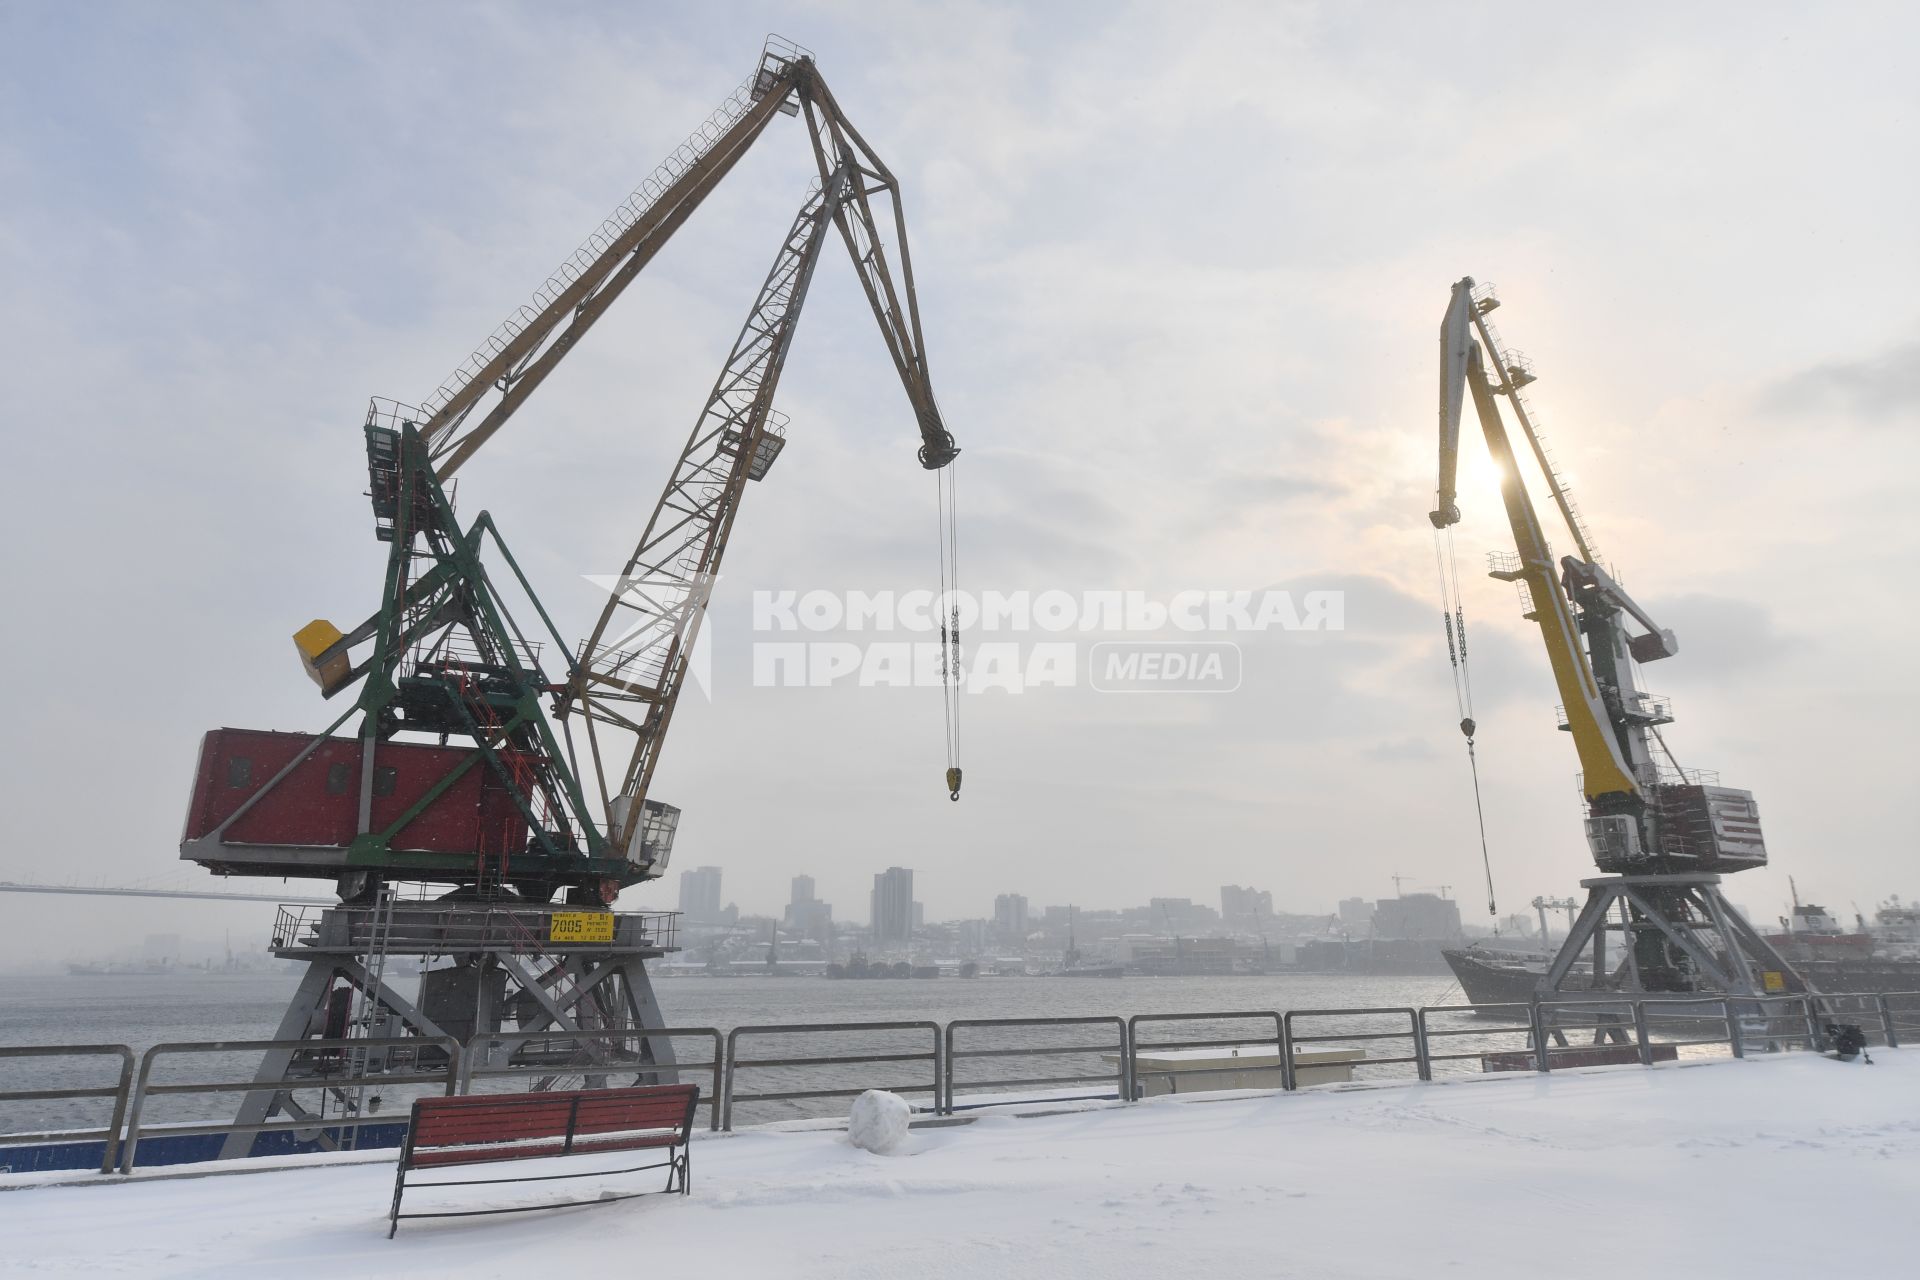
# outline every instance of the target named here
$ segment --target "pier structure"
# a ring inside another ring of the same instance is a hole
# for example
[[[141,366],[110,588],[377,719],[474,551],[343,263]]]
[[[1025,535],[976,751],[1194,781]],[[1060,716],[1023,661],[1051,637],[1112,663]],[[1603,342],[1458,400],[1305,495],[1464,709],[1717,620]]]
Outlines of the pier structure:
[[[235,1125],[254,1126],[280,1114],[325,1125],[330,1104],[349,1120],[378,1109],[381,1075],[431,1065],[443,1052],[430,1038],[446,1037],[473,1046],[465,1066],[475,1072],[505,1067],[524,1068],[535,1089],[618,1083],[672,1083],[677,1079],[671,1040],[643,1033],[666,1026],[645,965],[677,950],[678,913],[626,913],[472,896],[403,899],[389,888],[370,902],[280,907],[270,949],[278,958],[303,962],[306,968],[274,1036],[275,1041],[369,1039],[382,1047],[352,1050],[277,1048],[264,1055],[255,1078],[262,1088],[245,1094]],[[245,1128],[228,1136],[221,1158],[248,1155],[255,1135]],[[410,999],[395,983],[401,972],[419,974],[418,994]],[[321,1089],[322,1111],[302,1106],[293,1091]],[[419,1047],[390,1044],[392,1038],[423,1038]],[[355,1129],[345,1128],[339,1145],[351,1146]],[[490,1043],[485,1035],[522,1032]]]

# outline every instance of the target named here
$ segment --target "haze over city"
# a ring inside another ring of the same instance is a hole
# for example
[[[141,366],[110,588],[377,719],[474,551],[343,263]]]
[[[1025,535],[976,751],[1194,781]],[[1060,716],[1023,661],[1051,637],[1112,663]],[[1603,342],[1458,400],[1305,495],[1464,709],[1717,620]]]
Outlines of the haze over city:
[[[380,582],[359,429],[368,395],[424,397],[747,71],[768,28],[804,41],[901,180],[933,383],[957,440],[961,585],[984,592],[1339,592],[1342,627],[1248,633],[1236,692],[1137,698],[1078,687],[979,692],[961,700],[962,800],[947,800],[939,698],[931,689],[754,687],[754,592],[903,592],[936,587],[934,483],[913,464],[914,422],[845,257],[823,259],[779,397],[790,444],[742,516],[711,610],[712,688],[683,701],[653,791],[684,810],[673,868],[620,905],[670,910],[679,870],[719,864],[742,908],[778,915],[796,873],[861,919],[875,871],[908,865],[929,919],[984,917],[997,893],[1110,909],[1254,884],[1302,914],[1447,884],[1469,923],[1486,924],[1480,845],[1441,631],[1432,541],[1435,330],[1455,279],[1497,282],[1504,332],[1536,362],[1535,401],[1609,563],[1681,642],[1647,681],[1675,701],[1674,753],[1756,794],[1773,862],[1729,887],[1764,920],[1799,890],[1840,910],[1919,891],[1908,810],[1914,602],[1898,588],[1920,544],[1910,510],[1920,386],[1911,129],[1911,12],[1864,5],[1881,37],[1802,6],[1475,10],[1447,6],[743,5],[657,11],[641,29],[617,6],[480,10],[475,21],[376,7],[144,9],[13,5],[0,14],[0,116],[0,178],[35,197],[0,207],[6,349],[6,658],[20,678],[1,789],[14,816],[0,879],[211,885],[176,853],[199,738],[215,726],[317,731],[337,713],[302,675],[289,635],[311,619],[360,620]],[[527,409],[459,476],[461,514],[493,513],[565,635],[583,634],[628,549],[813,171],[799,126],[780,121]],[[1503,915],[1594,873],[1551,674],[1509,586],[1480,576],[1484,552],[1509,549],[1491,466],[1469,442],[1458,541],[1473,648],[1479,759],[1494,883]],[[107,950],[118,936],[264,931],[270,907],[6,897],[0,965]]]

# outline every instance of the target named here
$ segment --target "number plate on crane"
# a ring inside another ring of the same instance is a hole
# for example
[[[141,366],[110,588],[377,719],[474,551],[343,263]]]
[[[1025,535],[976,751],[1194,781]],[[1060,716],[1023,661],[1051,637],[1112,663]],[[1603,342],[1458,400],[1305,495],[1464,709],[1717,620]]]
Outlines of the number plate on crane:
[[[550,918],[549,941],[571,943],[611,943],[614,937],[614,915],[610,912],[556,912]]]

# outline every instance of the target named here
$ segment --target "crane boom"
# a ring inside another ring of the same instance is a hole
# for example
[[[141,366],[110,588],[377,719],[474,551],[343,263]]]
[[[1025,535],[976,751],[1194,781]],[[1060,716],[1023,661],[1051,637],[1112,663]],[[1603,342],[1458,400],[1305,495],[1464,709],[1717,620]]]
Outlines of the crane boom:
[[[1552,555],[1537,513],[1526,490],[1485,369],[1481,351],[1470,330],[1474,305],[1471,279],[1457,283],[1441,331],[1441,458],[1439,499],[1429,519],[1441,529],[1460,519],[1454,492],[1463,391],[1470,395],[1490,452],[1500,474],[1501,494],[1518,552],[1518,566],[1498,572],[1502,578],[1524,582],[1532,605],[1527,617],[1538,624],[1583,770],[1584,789],[1589,799],[1616,794],[1639,797],[1639,787],[1615,737],[1598,683],[1581,643],[1580,629],[1566,595],[1558,587]]]
[[[524,307],[504,324],[422,406],[426,416],[421,428],[441,479],[447,479],[501,427],[754,144],[775,114],[793,114],[792,91],[811,59],[795,48],[770,39],[758,71],[609,218],[535,296],[539,308]],[[493,403],[477,423],[467,426],[467,419],[488,400]]]
[[[612,837],[636,863],[644,862],[638,821],[673,713],[747,480],[763,479],[784,442],[771,405],[807,290],[835,213],[846,197],[849,178],[844,169],[801,207],[637,545],[612,588],[558,709],[563,722],[577,709],[584,717]],[[635,738],[630,759],[617,779],[609,774],[598,727],[629,731]]]
[[[937,469],[957,452],[945,433],[926,382],[918,316],[897,189],[890,174],[842,116],[809,53],[774,37],[768,41],[758,72],[556,273],[536,296],[539,308],[525,308],[500,328],[423,406],[428,415],[422,427],[441,480],[449,477],[503,426],[754,144],[775,115],[807,110],[823,185],[847,157],[849,142],[872,168],[867,174],[891,195],[902,260],[902,286],[897,290],[888,272],[864,183],[858,195],[858,228],[846,215],[837,218],[909,392],[924,438],[922,464]],[[484,403],[489,406],[476,423],[468,421]]]
[[[798,213],[633,554],[615,582],[556,711],[564,722],[580,711],[608,817],[608,834],[646,874],[655,874],[645,835],[648,793],[747,481],[763,479],[784,442],[771,404],[830,224],[846,245],[916,418],[921,465],[934,471],[951,463],[959,450],[943,423],[928,377],[898,187],[890,171],[846,119],[809,60],[800,60],[785,75],[807,121],[821,183]],[[882,194],[888,201],[901,262],[898,278],[889,264],[872,201]],[[634,740],[626,768],[615,776],[600,729],[630,732]]]

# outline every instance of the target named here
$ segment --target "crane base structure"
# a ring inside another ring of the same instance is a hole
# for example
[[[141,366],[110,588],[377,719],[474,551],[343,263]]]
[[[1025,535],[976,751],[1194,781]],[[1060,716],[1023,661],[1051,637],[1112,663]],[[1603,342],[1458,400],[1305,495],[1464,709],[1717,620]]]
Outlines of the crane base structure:
[[[645,965],[677,950],[678,913],[621,913],[452,897],[398,901],[389,891],[371,905],[283,906],[278,910],[271,949],[278,958],[305,963],[304,975],[274,1034],[275,1042],[369,1040],[380,1047],[268,1050],[235,1119],[239,1126],[260,1126],[277,1115],[313,1121],[316,1128],[377,1112],[382,1078],[443,1066],[446,1050],[434,1041],[442,1036],[470,1047],[463,1070],[477,1075],[509,1068],[521,1087],[542,1089],[678,1082],[672,1040],[656,1033],[667,1026]],[[244,1158],[254,1146],[255,1130],[243,1129],[228,1136],[219,1158]],[[402,995],[388,966],[397,958],[408,977],[418,970],[417,996]],[[340,1147],[351,1146],[354,1129],[341,1129]],[[419,1046],[391,1043],[419,1037]]]
[[[1618,998],[1624,994],[1703,994],[1752,997],[1809,993],[1813,988],[1721,893],[1719,875],[1705,873],[1600,876],[1580,882],[1588,897],[1537,987],[1536,999],[1556,1007]],[[1575,972],[1582,958],[1591,960],[1590,975]],[[1610,935],[1616,935],[1618,947],[1610,946]]]

